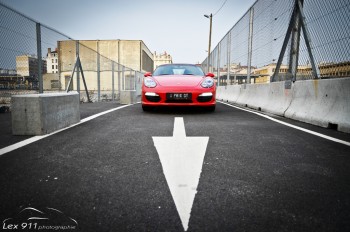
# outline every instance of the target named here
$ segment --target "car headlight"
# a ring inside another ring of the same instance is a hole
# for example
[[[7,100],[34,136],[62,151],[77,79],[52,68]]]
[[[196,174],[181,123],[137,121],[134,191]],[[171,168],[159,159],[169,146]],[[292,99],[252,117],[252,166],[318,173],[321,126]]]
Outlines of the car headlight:
[[[144,78],[144,85],[149,88],[153,88],[157,86],[156,82],[151,78]]]
[[[211,88],[214,84],[214,80],[211,78],[206,78],[202,81],[201,86],[204,88]]]

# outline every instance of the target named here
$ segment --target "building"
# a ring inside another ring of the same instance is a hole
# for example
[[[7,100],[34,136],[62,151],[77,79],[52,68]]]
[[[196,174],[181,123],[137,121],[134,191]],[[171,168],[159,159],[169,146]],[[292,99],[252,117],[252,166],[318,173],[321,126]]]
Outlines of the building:
[[[166,50],[164,53],[159,54],[158,55],[155,51],[153,55],[154,64],[154,68],[158,68],[157,67],[163,64],[171,64],[173,63],[172,58],[170,54],[167,54]]]
[[[79,40],[79,55],[84,73],[88,90],[98,90],[97,74],[97,70],[100,70],[100,90],[112,90],[112,65],[114,62],[115,77],[118,77],[118,68],[122,69],[122,67],[118,67],[118,63],[124,66],[125,73],[124,78],[121,82],[121,89],[128,89],[127,84],[135,81],[135,70],[142,73],[147,72],[152,72],[154,68],[153,55],[142,40]],[[62,88],[66,89],[73,69],[76,61],[76,47],[77,41],[68,40],[66,41],[58,41],[58,64],[60,76],[60,85]],[[118,82],[119,81],[115,80],[115,89],[119,89]],[[83,82],[80,80],[80,89],[83,89]],[[76,89],[76,83],[73,82],[73,89]]]
[[[244,65],[241,65],[241,63],[231,63],[229,66],[229,80],[228,77],[228,66],[227,64],[222,67],[219,68],[215,67],[211,67],[212,72],[217,76],[219,77],[219,85],[225,85],[242,84],[247,82],[247,78],[248,66]],[[252,74],[250,75],[252,83],[253,82],[255,82],[256,75]],[[254,70],[256,67],[252,66],[250,70]]]
[[[61,88],[59,78],[59,74],[55,73],[45,73],[47,74],[43,74],[43,87],[44,91],[50,90],[48,91],[55,90],[60,90]]]
[[[56,48],[55,51],[51,51],[51,48],[48,48],[48,51],[46,59],[47,67],[47,73],[58,73],[58,53]]]
[[[16,68],[17,74],[24,77],[37,78],[38,76],[38,61],[37,57],[28,55],[23,55],[21,56],[17,56],[16,59]],[[44,60],[42,60],[42,73],[46,73],[47,68],[46,61]]]
[[[270,82],[270,78],[274,73],[277,65],[276,63],[273,63],[266,65],[259,68],[255,69],[253,73],[259,76],[256,80],[256,83],[268,83]],[[286,75],[288,71],[288,65],[284,65],[282,64],[280,68],[279,74]]]
[[[18,76],[16,70],[8,69],[1,69],[0,67],[0,89],[15,89],[18,87],[22,86],[24,82],[24,77],[20,76]]]
[[[320,73],[320,78],[331,78],[350,77],[350,62],[329,63],[321,62],[318,66]],[[258,76],[260,77],[256,79],[256,83],[270,83],[270,77],[274,74],[276,67],[276,63],[269,64],[254,70],[254,74],[260,75]],[[297,71],[297,80],[312,79],[312,69],[311,65],[299,65]],[[281,77],[285,79],[289,75],[288,72],[289,66],[282,64],[279,73]]]
[[[17,76],[22,77],[23,81],[25,84],[25,88],[30,89],[36,89],[39,87],[38,84],[38,78],[39,74],[38,69],[38,60],[36,56],[27,55],[24,55],[20,56],[16,56],[16,66]],[[46,60],[41,60],[42,62],[42,75],[46,74],[47,69]]]
[[[319,68],[321,77],[331,78],[338,77],[350,77],[350,61],[343,61],[345,62],[340,62],[336,63],[332,62],[322,62],[319,64]],[[310,70],[309,72],[311,72],[311,67]]]

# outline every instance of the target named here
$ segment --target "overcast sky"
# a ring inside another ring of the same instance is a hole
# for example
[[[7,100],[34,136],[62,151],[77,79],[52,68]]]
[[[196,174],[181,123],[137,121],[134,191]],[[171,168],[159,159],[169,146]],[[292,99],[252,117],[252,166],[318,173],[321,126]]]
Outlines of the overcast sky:
[[[216,13],[226,0],[131,0],[102,0],[98,1],[80,0],[0,0],[0,1],[39,22],[55,29],[75,39],[81,40],[110,39],[142,40],[152,52],[156,51],[160,53],[165,51],[172,55],[174,62],[195,63],[202,62],[207,56],[209,33],[209,19],[204,17],[204,14]],[[212,50],[216,46],[233,25],[244,15],[256,0],[227,0],[224,6],[213,18]]]

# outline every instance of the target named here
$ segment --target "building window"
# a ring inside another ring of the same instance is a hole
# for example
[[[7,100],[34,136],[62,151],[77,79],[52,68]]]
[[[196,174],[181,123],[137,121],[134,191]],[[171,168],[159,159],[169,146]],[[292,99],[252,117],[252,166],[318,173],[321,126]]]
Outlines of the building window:
[[[56,65],[56,69],[58,69],[58,65]]]
[[[52,69],[54,69],[54,65],[52,65]]]
[[[54,59],[52,59],[52,63],[54,63]]]

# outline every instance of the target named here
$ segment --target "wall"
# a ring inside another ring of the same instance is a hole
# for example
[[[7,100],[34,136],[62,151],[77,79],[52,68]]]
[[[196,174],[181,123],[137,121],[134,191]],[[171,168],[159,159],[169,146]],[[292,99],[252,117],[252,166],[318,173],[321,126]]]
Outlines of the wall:
[[[46,73],[48,74],[43,74],[43,89],[46,90],[59,90],[60,88],[59,75],[56,73]]]
[[[298,81],[292,84],[291,88],[285,88],[285,82],[277,82],[268,84],[221,86],[217,88],[217,99],[226,101],[249,107],[255,109],[316,125],[324,127],[332,127],[336,126],[339,131],[350,133],[350,78],[342,78],[340,79],[332,79],[316,80]]]
[[[112,90],[112,62],[114,62],[115,78],[115,89],[118,89],[118,63],[125,66],[124,70],[135,70],[141,72],[149,72],[153,71],[153,55],[144,43],[140,40],[81,40],[79,47],[79,55],[87,84],[88,90],[97,90],[97,57],[99,53],[100,65],[101,90]],[[60,77],[61,85],[63,89],[66,89],[66,78],[71,75],[76,59],[76,41],[59,41],[58,46],[59,57]],[[83,81],[81,79],[80,84],[80,90],[84,89]],[[73,89],[76,90],[76,80],[73,80]]]

